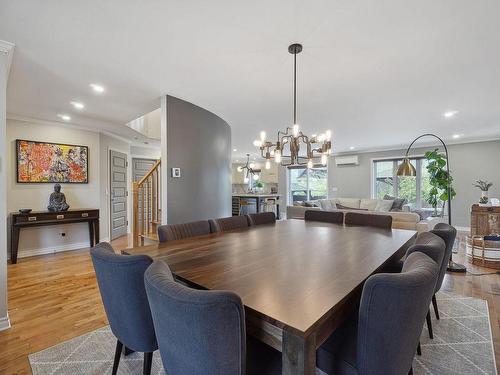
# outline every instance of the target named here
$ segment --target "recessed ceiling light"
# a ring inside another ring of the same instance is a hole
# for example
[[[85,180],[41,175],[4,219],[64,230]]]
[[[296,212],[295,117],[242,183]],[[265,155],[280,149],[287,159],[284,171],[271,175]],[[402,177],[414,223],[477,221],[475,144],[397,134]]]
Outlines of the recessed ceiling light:
[[[356,148],[354,146],[350,146],[349,148],[350,150],[354,150]]]
[[[454,139],[458,139],[462,137],[464,135],[462,134],[453,134],[452,137]]]
[[[453,111],[448,111],[443,113],[443,116],[446,118],[451,118],[455,116],[455,115],[459,113],[458,112],[457,110],[451,110]]]
[[[233,152],[237,152],[237,149],[235,148],[234,147]]]
[[[90,86],[93,90],[94,92],[98,93],[102,93],[106,90],[105,89],[102,85],[93,83],[91,83]]]
[[[85,105],[83,103],[75,101],[71,101],[70,104],[76,109],[80,110],[84,109]]]
[[[68,115],[64,114],[58,114],[57,116],[63,120],[66,121],[70,121],[71,119],[72,118]]]

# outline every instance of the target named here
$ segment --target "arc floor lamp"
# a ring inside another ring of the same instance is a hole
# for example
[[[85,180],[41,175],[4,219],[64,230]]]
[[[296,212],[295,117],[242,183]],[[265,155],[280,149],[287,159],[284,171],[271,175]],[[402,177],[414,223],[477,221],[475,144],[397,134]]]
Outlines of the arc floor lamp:
[[[404,160],[399,166],[397,170],[397,176],[416,176],[416,169],[411,163],[409,159],[409,152],[412,147],[416,141],[424,137],[430,136],[435,138],[441,143],[443,147],[445,152],[448,183],[448,198],[447,202],[448,218],[448,224],[451,225],[451,186],[450,179],[449,156],[447,147],[445,143],[441,138],[434,134],[430,133],[426,133],[417,137],[412,141],[407,149]],[[447,270],[451,272],[466,272],[466,266],[453,262],[451,253]]]

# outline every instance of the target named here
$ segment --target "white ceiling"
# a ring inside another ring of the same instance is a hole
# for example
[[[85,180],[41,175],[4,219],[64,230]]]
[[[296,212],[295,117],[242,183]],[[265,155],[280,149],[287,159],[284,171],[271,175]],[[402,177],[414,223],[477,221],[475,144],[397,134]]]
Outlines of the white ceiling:
[[[129,137],[125,123],[158,107],[161,94],[170,94],[195,103],[221,116],[232,126],[234,155],[239,157],[248,151],[257,153],[252,143],[262,129],[271,134],[291,123],[292,59],[286,48],[292,42],[301,42],[305,49],[298,57],[299,123],[307,133],[321,132],[329,128],[334,130],[334,152],[347,151],[351,145],[358,150],[386,147],[402,147],[422,132],[433,131],[449,140],[454,133],[464,134],[463,140],[500,136],[500,2],[496,0],[443,0],[313,1],[267,0],[249,1],[221,0],[217,1],[131,0],[84,1],[34,0],[12,1],[0,0],[0,38],[16,44],[8,90],[8,113],[56,121],[58,113],[69,112],[77,125],[101,127]],[[106,95],[92,95],[88,85],[92,82],[102,83],[107,89]],[[87,107],[81,114],[71,110],[69,102],[73,100],[84,101]],[[456,118],[446,119],[441,114],[448,110],[459,110]]]

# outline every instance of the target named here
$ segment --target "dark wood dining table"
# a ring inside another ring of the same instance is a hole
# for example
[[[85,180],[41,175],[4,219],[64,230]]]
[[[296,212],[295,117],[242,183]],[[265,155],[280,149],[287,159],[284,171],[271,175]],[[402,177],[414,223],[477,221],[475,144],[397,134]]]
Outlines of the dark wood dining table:
[[[205,289],[230,290],[239,295],[245,305],[247,333],[282,352],[283,374],[314,374],[316,366],[316,350],[345,319],[354,314],[366,279],[372,274],[381,272],[393,262],[402,257],[417,235],[415,231],[394,229],[388,230],[366,227],[351,227],[334,224],[297,220],[286,220],[270,224],[130,249],[126,251],[133,254],[148,254],[154,259],[161,259],[168,263],[176,278],[193,287]]]

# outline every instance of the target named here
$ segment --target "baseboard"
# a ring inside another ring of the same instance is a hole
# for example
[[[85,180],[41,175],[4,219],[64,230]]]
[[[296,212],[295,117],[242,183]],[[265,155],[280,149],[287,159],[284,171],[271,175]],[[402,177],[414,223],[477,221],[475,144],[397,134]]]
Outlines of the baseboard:
[[[18,254],[18,258],[22,258],[34,256],[41,255],[51,254],[66,251],[78,250],[80,249],[89,248],[90,245],[88,241],[76,243],[53,246],[45,248],[31,249],[23,250],[19,250]],[[104,238],[99,241],[102,242],[108,242],[110,238]]]
[[[10,321],[8,313],[7,316],[0,318],[0,331],[6,330],[10,328],[11,326]]]

